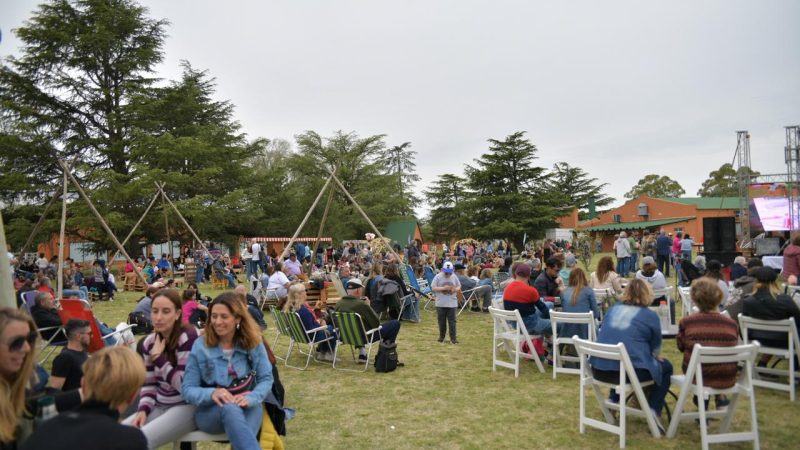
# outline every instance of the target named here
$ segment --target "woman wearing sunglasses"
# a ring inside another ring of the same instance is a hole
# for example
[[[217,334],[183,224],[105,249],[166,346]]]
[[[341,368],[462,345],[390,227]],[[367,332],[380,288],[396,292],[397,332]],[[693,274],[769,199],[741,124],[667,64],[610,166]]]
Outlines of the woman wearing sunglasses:
[[[29,316],[15,309],[7,308],[0,308],[0,400],[0,449],[15,449],[16,440],[20,438],[17,428],[26,406],[26,389],[34,369],[34,351],[38,335],[35,324]]]

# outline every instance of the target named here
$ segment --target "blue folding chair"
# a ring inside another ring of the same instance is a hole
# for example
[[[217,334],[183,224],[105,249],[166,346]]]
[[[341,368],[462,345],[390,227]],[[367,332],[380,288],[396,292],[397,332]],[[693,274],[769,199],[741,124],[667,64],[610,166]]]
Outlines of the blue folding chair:
[[[419,297],[421,296],[427,299],[424,309],[427,309],[428,305],[434,300],[433,292],[430,286],[423,288],[419,285],[412,268],[408,265],[405,265],[406,272],[411,290]]]

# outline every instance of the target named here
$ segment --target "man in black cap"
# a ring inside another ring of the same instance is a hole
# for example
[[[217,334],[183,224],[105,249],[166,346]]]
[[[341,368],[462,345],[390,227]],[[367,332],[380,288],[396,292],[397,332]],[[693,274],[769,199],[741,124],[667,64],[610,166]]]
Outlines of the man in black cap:
[[[400,330],[400,322],[397,320],[389,320],[381,324],[378,317],[369,304],[369,299],[363,295],[363,285],[359,278],[351,278],[346,285],[347,295],[342,297],[336,304],[336,312],[358,313],[361,317],[365,328],[368,330],[381,326],[380,334],[382,339],[391,343],[395,342]],[[359,359],[366,360],[366,353],[360,353]],[[377,339],[377,333],[373,335],[373,339]]]
[[[492,287],[489,285],[478,286],[478,283],[474,280],[466,276],[465,272],[466,267],[461,263],[457,263],[454,265],[455,273],[461,285],[461,291],[464,293],[465,301],[471,297],[482,299],[482,308],[476,305],[471,307],[471,310],[476,312],[481,311],[488,313],[488,307],[491,306],[492,296]]]

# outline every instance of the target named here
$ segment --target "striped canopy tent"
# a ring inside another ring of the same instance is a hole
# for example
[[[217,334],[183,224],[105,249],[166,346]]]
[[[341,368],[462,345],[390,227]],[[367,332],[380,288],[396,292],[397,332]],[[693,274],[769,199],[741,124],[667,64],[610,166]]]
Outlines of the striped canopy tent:
[[[240,241],[245,242],[254,241],[260,243],[283,243],[291,241],[293,239],[290,237],[241,237]],[[296,242],[313,242],[318,239],[315,237],[298,237],[293,240]],[[320,237],[318,240],[321,242],[332,242],[332,237]]]

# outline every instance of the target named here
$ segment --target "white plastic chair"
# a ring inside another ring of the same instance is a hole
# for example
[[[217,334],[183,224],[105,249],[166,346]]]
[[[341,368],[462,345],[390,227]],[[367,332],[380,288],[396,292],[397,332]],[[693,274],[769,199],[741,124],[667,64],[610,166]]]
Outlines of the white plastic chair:
[[[795,358],[800,348],[800,342],[794,318],[790,318],[782,320],[762,320],[746,316],[740,313],[738,317],[744,345],[757,340],[750,338],[751,331],[765,331],[787,333],[787,348],[780,348],[760,346],[759,353],[775,356],[788,360],[789,370],[763,367],[756,367],[753,380],[754,385],[761,387],[789,392],[790,400],[795,401],[796,395],[795,391],[796,379],[800,374],[795,366]],[[786,376],[788,380],[788,384],[758,378],[761,374],[769,375]]]
[[[494,323],[493,337],[492,370],[495,371],[497,366],[514,369],[515,377],[519,377],[520,359],[526,359],[533,360],[541,373],[545,372],[543,365],[540,360],[533,344],[532,336],[528,332],[518,310],[508,311],[497,309],[490,307],[489,311]],[[498,359],[498,349],[501,345],[511,358],[510,362]],[[522,343],[526,343],[531,353],[524,353],[521,349]]]
[[[615,299],[615,294],[612,288],[605,288],[603,289],[593,289],[594,294],[601,313],[600,317],[601,321],[604,316],[604,311],[614,305],[610,304],[609,303],[608,299]]]
[[[682,306],[682,310],[681,317],[685,317],[689,315],[694,312],[694,305],[690,295],[691,286],[683,287],[679,286],[678,291]]]
[[[579,355],[580,361],[580,389],[579,410],[580,418],[579,431],[584,434],[586,425],[619,435],[620,448],[624,448],[626,439],[626,424],[627,414],[645,417],[653,437],[660,438],[660,433],[654,417],[650,412],[647,399],[641,387],[653,384],[652,380],[640,383],[625,347],[622,343],[611,345],[592,342],[573,336],[573,343]],[[619,383],[614,383],[603,382],[594,378],[588,359],[590,357],[619,361]],[[590,385],[604,417],[605,421],[595,419],[586,416],[585,391]],[[601,388],[615,388],[619,396],[621,404],[614,403],[605,398]],[[640,409],[625,405],[628,391],[632,391],[638,401]],[[619,411],[619,425],[616,425],[611,410]]]
[[[180,450],[180,442],[190,442],[192,450],[196,449],[196,443],[205,441],[224,442],[228,442],[229,440],[228,436],[224,433],[218,434],[211,434],[197,430],[188,433],[177,440],[173,442],[172,450]]]
[[[557,373],[576,374],[580,374],[580,368],[569,368],[563,366],[564,361],[577,363],[581,360],[578,356],[560,355],[560,349],[559,345],[573,345],[573,337],[559,336],[557,330],[557,323],[563,323],[580,324],[588,327],[588,340],[593,342],[596,341],[596,325],[594,316],[592,312],[578,313],[574,313],[551,311],[550,315],[553,337],[553,379],[557,379]]]
[[[685,375],[675,375],[671,376],[672,384],[682,388],[667,432],[667,437],[671,438],[675,436],[679,422],[688,420],[699,419],[701,431],[701,443],[704,450],[708,450],[709,444],[745,441],[752,441],[755,449],[759,449],[759,439],[756,406],[752,381],[754,361],[759,351],[759,343],[755,343],[730,347],[707,347],[697,344],[693,347],[691,358]],[[702,368],[704,364],[725,364],[744,364],[744,369],[733,387],[722,389],[716,389],[704,386]],[[742,394],[748,397],[750,408],[750,430],[745,432],[728,433],[732,421],[737,400]],[[730,403],[726,408],[714,411],[706,411],[705,401],[700,401],[719,394],[731,395]],[[713,417],[724,417],[718,434],[709,434],[707,419]],[[698,412],[683,412],[690,395],[697,397]]]

